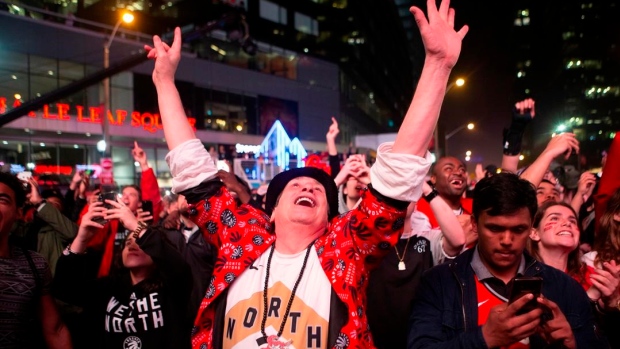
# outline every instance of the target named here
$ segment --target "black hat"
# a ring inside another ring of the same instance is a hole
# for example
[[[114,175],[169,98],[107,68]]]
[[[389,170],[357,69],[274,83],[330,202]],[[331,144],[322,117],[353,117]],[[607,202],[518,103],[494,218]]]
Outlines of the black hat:
[[[329,220],[338,215],[338,190],[333,179],[323,170],[313,167],[304,167],[302,168],[295,168],[278,174],[270,182],[266,195],[265,209],[268,215],[271,215],[273,210],[280,195],[283,190],[290,181],[299,177],[309,177],[314,179],[321,183],[325,189],[328,207],[328,218]]]

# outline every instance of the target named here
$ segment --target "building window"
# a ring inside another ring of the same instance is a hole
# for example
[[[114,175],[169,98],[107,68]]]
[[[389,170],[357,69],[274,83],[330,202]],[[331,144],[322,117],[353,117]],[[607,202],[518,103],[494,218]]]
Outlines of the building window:
[[[529,26],[530,22],[529,9],[518,10],[514,23],[515,26]]]
[[[616,97],[620,96],[620,87],[616,86],[591,86],[591,88],[585,91],[585,97],[588,99],[595,99],[609,97]]]
[[[303,33],[309,34],[313,35],[318,36],[318,22],[314,19],[304,14],[299,13],[295,11],[295,29]]]
[[[261,18],[277,23],[285,25],[287,24],[287,9],[269,1],[265,0],[260,0],[260,9],[259,14]]]

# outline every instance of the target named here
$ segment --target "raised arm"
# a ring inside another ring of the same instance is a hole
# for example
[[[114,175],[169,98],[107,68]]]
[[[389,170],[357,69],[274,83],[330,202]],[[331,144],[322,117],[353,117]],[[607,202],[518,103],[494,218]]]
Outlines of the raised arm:
[[[153,40],[154,46],[144,45],[148,53],[148,58],[155,60],[155,65],[152,76],[157,91],[160,113],[166,141],[170,150],[175,148],[186,141],[196,138],[195,134],[187,119],[178,91],[175,85],[174,78],[181,56],[181,30],[177,27],[174,31],[174,39],[172,45],[170,46],[163,42],[159,36],[154,36]]]
[[[466,241],[466,235],[465,230],[452,210],[452,208],[445,202],[441,196],[438,195],[428,203],[436,218],[443,235],[442,244],[442,248],[445,254],[449,257],[456,257],[462,251]],[[431,193],[432,189],[425,181],[423,184],[423,194],[427,195]]]
[[[461,43],[468,30],[468,26],[464,26],[458,31],[454,30],[455,11],[449,7],[450,0],[443,0],[438,10],[434,0],[427,0],[428,21],[422,10],[416,7],[410,8],[421,34],[425,49],[426,56],[422,72],[413,99],[398,133],[392,149],[393,153],[402,153],[422,156],[426,154],[428,146],[438,119],[451,70],[456,63],[461,49]]]
[[[553,137],[550,141],[545,149],[533,163],[526,169],[520,177],[527,180],[537,187],[542,180],[552,161],[557,157],[563,154],[567,160],[574,150],[577,154],[579,151],[579,143],[574,134],[572,133],[563,133],[563,134]]]
[[[517,102],[513,111],[513,115],[510,127],[504,130],[503,145],[503,154],[501,167],[503,171],[507,171],[512,173],[516,173],[518,168],[519,156],[521,149],[523,134],[527,125],[535,116],[535,101],[530,98]]]
[[[328,152],[329,159],[329,163],[331,170],[331,177],[335,179],[338,175],[340,171],[340,161],[338,157],[338,151],[336,145],[336,138],[339,133],[338,123],[334,116],[332,119],[332,123],[330,126],[326,135],[326,140]]]

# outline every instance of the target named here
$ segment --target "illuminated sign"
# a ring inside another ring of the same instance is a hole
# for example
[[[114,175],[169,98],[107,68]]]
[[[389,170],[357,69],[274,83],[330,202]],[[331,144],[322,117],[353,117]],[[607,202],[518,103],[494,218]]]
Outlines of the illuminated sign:
[[[295,156],[297,161],[298,167],[303,167],[302,159],[303,159],[307,156],[307,152],[297,137],[291,140],[284,128],[278,119],[277,119],[259,147],[261,148],[260,154],[264,156],[267,159],[273,159],[278,166],[286,170],[289,169],[290,165],[291,155]],[[258,157],[258,153],[254,156]]]
[[[69,104],[61,103],[57,103],[53,105],[44,105],[42,110],[36,112],[32,111],[27,116],[32,118],[55,119],[65,121],[70,121],[73,116],[77,122],[88,123],[102,124],[103,107],[85,107],[77,104],[74,109],[75,115],[70,114],[71,108]],[[110,125],[117,126],[121,126],[129,123],[132,127],[141,128],[148,132],[153,133],[163,129],[160,115],[156,113],[141,112],[135,111],[130,113],[126,110],[118,109],[114,111],[108,110],[107,117]],[[4,114],[7,110],[7,101],[6,97],[0,97],[0,114]],[[196,119],[191,117],[186,118],[195,131]],[[14,109],[22,104],[17,98],[12,105]]]
[[[69,176],[71,175],[73,171],[73,167],[71,166],[57,165],[35,165],[33,172],[39,174],[60,174]]]
[[[261,149],[261,145],[246,145],[237,143],[235,147],[236,147],[236,152],[240,154],[243,153],[248,153],[259,154]]]

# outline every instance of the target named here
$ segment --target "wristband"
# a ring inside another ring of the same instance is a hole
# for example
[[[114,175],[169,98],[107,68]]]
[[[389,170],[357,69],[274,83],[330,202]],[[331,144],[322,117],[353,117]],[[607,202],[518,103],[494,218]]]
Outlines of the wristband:
[[[86,253],[86,252],[79,253],[75,252],[70,249],[70,245],[63,250],[63,255],[67,256],[72,255],[82,255]]]
[[[427,203],[429,203],[440,194],[438,192],[437,190],[433,188],[431,192],[429,194],[421,196]]]
[[[147,228],[147,224],[141,221],[138,221],[138,227],[137,227],[129,234],[132,234],[133,237],[136,241],[139,237],[139,234],[144,230]]]

